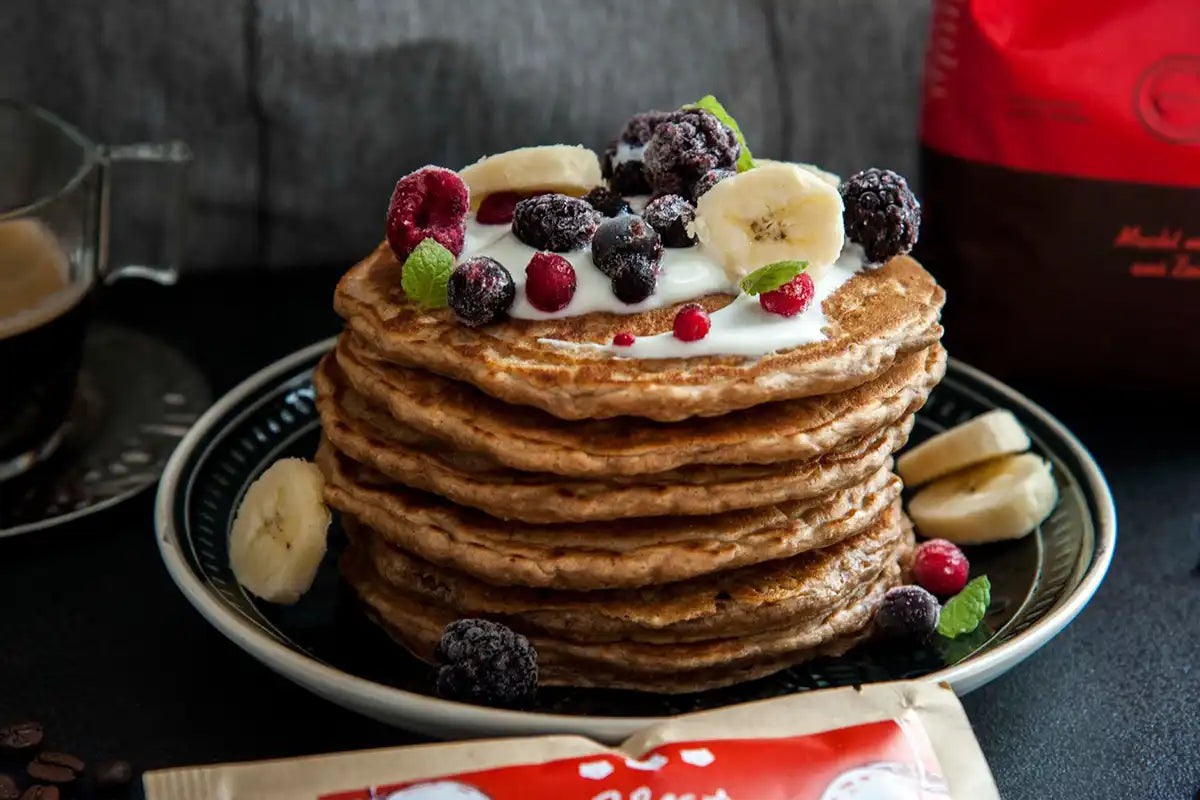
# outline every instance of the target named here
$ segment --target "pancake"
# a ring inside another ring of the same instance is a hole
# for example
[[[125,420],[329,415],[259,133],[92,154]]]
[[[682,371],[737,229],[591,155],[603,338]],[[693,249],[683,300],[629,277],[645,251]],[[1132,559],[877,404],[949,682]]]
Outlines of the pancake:
[[[487,616],[529,633],[545,633],[564,640],[591,643],[628,640],[638,642],[675,643],[727,637],[797,626],[802,622],[827,617],[830,610],[875,580],[888,564],[898,563],[909,547],[910,534],[895,503],[876,518],[864,532],[832,546],[795,556],[685,581],[641,588],[585,592],[491,586],[461,572],[441,568],[403,553],[366,527],[352,524],[348,531],[379,577],[398,592],[412,596],[424,604],[448,606],[459,617]]]
[[[339,340],[335,354],[342,381],[376,407],[426,435],[443,439],[455,449],[487,454],[498,463],[516,469],[577,477],[627,475],[661,472],[690,464],[766,463],[813,458],[895,422],[919,409],[945,372],[946,354],[939,344],[904,356],[883,374],[851,390],[836,394],[776,402],[723,416],[668,423],[626,417],[568,422],[535,408],[504,403],[470,385],[423,370],[407,368],[378,359],[358,337],[345,333]]]
[[[915,260],[901,255],[876,268],[856,274],[823,303],[827,339],[749,360],[743,357],[707,356],[678,359],[622,359],[597,348],[557,347],[538,340],[549,339],[580,343],[607,343],[620,330],[640,335],[669,331],[679,305],[631,315],[596,313],[550,320],[512,320],[475,329],[457,323],[448,309],[429,309],[407,299],[400,285],[401,266],[385,243],[344,275],[336,288],[334,306],[350,327],[380,358],[463,381],[505,402],[533,406],[560,418],[572,420],[630,415],[667,422],[716,415],[769,402],[845,391],[885,373],[899,357],[934,345],[942,334],[939,318],[945,293]],[[728,304],[731,298],[723,293],[698,300],[710,311]]]
[[[672,582],[780,558],[831,545],[865,530],[900,494],[901,483],[887,464],[861,484],[816,498],[703,517],[654,517],[606,522],[542,525],[502,520],[450,502],[432,494],[409,489],[340,454],[326,443],[317,453],[317,462],[327,477],[325,500],[334,508],[365,523],[383,540],[430,563],[474,576],[489,584],[584,590],[637,587]]]
[[[382,412],[372,411],[365,400],[350,390],[338,387],[329,373],[330,359],[326,357],[313,377],[324,435],[338,451],[409,487],[438,494],[456,503],[476,508],[496,517],[535,523],[593,521],[664,515],[703,515],[811,498],[858,484],[889,462],[892,453],[904,445],[913,425],[912,415],[871,435],[814,459],[765,465],[694,465],[651,475],[615,476],[607,481],[565,478],[546,473],[522,472],[503,468],[483,456],[448,449],[443,441],[427,438]]]

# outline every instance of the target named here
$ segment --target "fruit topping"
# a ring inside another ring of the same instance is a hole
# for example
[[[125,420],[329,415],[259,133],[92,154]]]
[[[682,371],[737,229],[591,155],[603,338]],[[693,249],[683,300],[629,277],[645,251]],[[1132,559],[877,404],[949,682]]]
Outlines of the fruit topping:
[[[908,253],[917,241],[921,219],[920,206],[903,177],[889,170],[871,168],[855,174],[842,184],[841,193],[844,203],[844,224],[847,237],[864,248],[868,262],[880,264],[895,256]]]
[[[803,272],[775,290],[764,292],[759,295],[760,306],[766,311],[786,317],[796,316],[806,310],[811,303],[815,292],[815,288],[812,278],[807,272]]]
[[[917,585],[895,587],[887,592],[882,603],[876,613],[875,620],[879,632],[888,638],[921,641],[928,639],[938,626],[940,607],[936,597]]]
[[[460,619],[446,626],[437,649],[437,657],[442,663],[437,675],[437,690],[440,697],[498,707],[515,708],[527,705],[535,697],[538,680],[538,660],[536,650],[527,638],[498,623],[480,619]]]
[[[615,217],[621,214],[631,213],[630,204],[619,194],[606,187],[598,186],[593,189],[583,197],[592,207],[607,217]]]
[[[660,235],[640,216],[629,214],[605,220],[598,226],[592,239],[592,258],[595,265],[600,271],[611,278],[616,278],[635,266],[648,268],[654,273],[662,258],[663,247]]]
[[[708,171],[720,168],[729,169],[735,167],[740,149],[735,132],[710,112],[700,109],[691,109],[679,112],[670,119],[658,125],[646,146],[643,156],[650,184],[655,193],[672,193],[691,196],[694,185]]]
[[[679,195],[670,194],[659,196],[648,203],[643,212],[644,218],[659,234],[665,247],[686,248],[696,244],[696,239],[688,230],[689,224],[694,220],[696,211],[692,204]]]
[[[485,157],[461,170],[459,174],[469,189],[473,207],[492,194],[502,192],[517,192],[528,196],[537,192],[557,192],[575,196],[581,195],[601,182],[601,167],[595,152],[584,147],[561,144],[520,148]]]
[[[476,214],[477,222],[488,225],[509,224],[512,220],[516,204],[530,195],[519,192],[504,191],[491,194],[484,198]]]
[[[711,325],[709,314],[703,307],[697,304],[689,304],[682,307],[676,315],[673,326],[673,333],[676,338],[685,341],[697,341],[703,339],[709,332]]]
[[[401,286],[407,296],[413,301],[431,308],[441,308],[447,306],[446,293],[446,285],[454,266],[454,256],[434,239],[424,239],[412,252],[404,262],[401,280]]]
[[[651,194],[651,189],[644,165],[640,158],[618,161],[619,147],[615,141],[605,150],[602,160],[602,175],[612,190],[621,195],[632,196]]]
[[[700,240],[719,254],[728,275],[736,280],[765,264],[790,260],[807,262],[810,268],[821,268],[833,263],[840,255],[844,241],[842,201],[838,191],[812,172],[791,164],[763,164],[718,182],[697,200],[697,216],[694,226]]]
[[[720,181],[732,177],[737,174],[734,170],[724,169],[715,169],[707,172],[697,181],[693,188],[693,198],[697,200]]]
[[[966,585],[969,572],[969,562],[961,550],[953,543],[944,539],[935,539],[924,542],[916,550],[913,562],[913,575],[918,584],[934,594],[945,597],[958,593]]]
[[[634,262],[612,279],[612,290],[615,296],[624,303],[632,305],[641,302],[650,296],[656,288],[657,278],[655,270],[650,264],[642,262]]]
[[[590,204],[580,199],[561,194],[544,194],[522,200],[516,204],[512,224],[513,233],[524,243],[537,249],[558,252],[566,252],[583,248],[596,230],[602,217]]]
[[[539,252],[532,257],[526,268],[525,292],[530,304],[539,310],[549,313],[561,310],[569,304],[575,293],[577,281],[575,269],[565,258],[556,254]]]
[[[664,122],[675,119],[679,112],[675,111],[651,110],[633,115],[626,123],[619,138],[628,145],[641,146],[647,144],[659,126]]]
[[[614,337],[612,342],[613,346],[624,347],[632,346],[635,340],[634,334],[627,332],[619,332]]]
[[[447,286],[447,300],[450,307],[461,322],[472,327],[482,326],[504,318],[515,299],[515,286],[512,276],[504,266],[494,259],[481,256],[468,259],[459,264],[450,275]]]
[[[971,581],[957,594],[946,603],[941,613],[937,628],[939,634],[951,638],[974,631],[982,621],[987,612],[991,598],[991,586],[987,576],[979,576]]]
[[[397,259],[402,263],[423,239],[432,238],[456,256],[461,253],[464,241],[469,200],[467,186],[457,173],[440,167],[426,166],[402,178],[397,182],[389,203],[386,219],[387,240]]]
[[[755,164],[740,128],[734,118],[728,113],[720,102],[712,95],[707,95],[694,104],[684,108],[698,108],[706,110],[713,114],[723,123],[733,131],[737,139],[740,149],[736,164],[736,171],[741,172],[754,168]]]

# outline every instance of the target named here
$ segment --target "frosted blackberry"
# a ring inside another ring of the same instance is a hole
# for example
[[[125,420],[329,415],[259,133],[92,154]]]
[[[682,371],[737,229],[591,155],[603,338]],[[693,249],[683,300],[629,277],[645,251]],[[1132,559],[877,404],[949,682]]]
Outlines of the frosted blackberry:
[[[708,191],[719,182],[727,178],[732,177],[737,174],[735,170],[725,169],[714,169],[704,174],[696,183],[693,188],[693,199],[698,201],[700,197]]]
[[[874,264],[880,264],[895,256],[908,253],[917,241],[921,219],[920,206],[903,177],[892,171],[870,168],[854,175],[843,183],[840,189],[844,205],[844,224],[847,238],[863,247],[868,261]]]
[[[643,213],[644,218],[659,234],[665,247],[684,248],[693,246],[696,242],[695,236],[688,232],[687,226],[695,219],[696,208],[684,198],[677,195],[662,195],[648,203]]]
[[[614,295],[624,303],[632,305],[642,302],[654,292],[657,280],[655,270],[650,264],[638,261],[634,263],[622,272],[612,279],[612,288]]]
[[[602,175],[608,181],[609,187],[619,194],[629,196],[651,194],[651,188],[644,165],[641,159],[626,160],[618,164],[616,160],[619,144],[623,143],[633,148],[643,147],[650,139],[657,127],[664,122],[675,118],[681,112],[652,110],[636,114],[628,120],[617,139],[613,141],[605,151],[601,159]]]
[[[596,210],[607,217],[614,217],[624,213],[630,213],[630,205],[620,194],[606,187],[595,187],[582,198]]]
[[[515,284],[511,275],[505,267],[496,260],[486,257],[474,257],[464,261],[455,268],[447,282],[447,303],[461,322],[472,327],[478,327],[504,318],[515,299]]]
[[[592,259],[597,268],[606,275],[614,279],[629,269],[646,266],[652,271],[657,269],[661,260],[663,249],[661,237],[642,217],[630,214],[606,220],[600,224],[592,240]]]
[[[602,217],[590,204],[583,200],[560,194],[544,194],[522,200],[515,205],[512,226],[513,233],[524,243],[537,249],[558,252],[566,252],[580,249],[585,246],[595,231]]]
[[[696,183],[708,172],[715,169],[734,169],[741,148],[734,131],[709,112],[701,109],[690,109],[678,112],[672,118],[657,125],[645,148],[643,158],[650,184],[656,194],[672,193],[690,197]]]
[[[443,664],[437,673],[437,691],[441,697],[496,707],[515,708],[528,705],[535,696],[538,682],[538,662],[536,650],[527,638],[498,623],[480,619],[461,619],[446,626],[437,649],[437,657]]]

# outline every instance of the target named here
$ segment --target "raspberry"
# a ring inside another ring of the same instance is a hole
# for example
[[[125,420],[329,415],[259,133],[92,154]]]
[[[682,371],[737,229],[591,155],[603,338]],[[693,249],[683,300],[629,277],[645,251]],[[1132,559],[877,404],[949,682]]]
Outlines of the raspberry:
[[[422,240],[431,237],[457,257],[462,251],[469,207],[467,187],[457,173],[440,167],[426,166],[400,179],[397,183],[391,197],[386,217],[387,240],[397,259],[402,263]]]
[[[696,182],[693,188],[693,199],[698,201],[700,197],[708,191],[719,182],[727,178],[735,176],[737,174],[735,170],[727,169],[715,169],[707,172]]]
[[[447,284],[447,302],[459,320],[468,326],[475,327],[485,325],[503,318],[515,299],[515,286],[512,276],[504,266],[493,259],[481,256],[468,259],[459,264],[451,274]]]
[[[661,260],[663,247],[659,234],[641,217],[631,214],[605,220],[598,226],[592,240],[592,259],[597,268],[606,275],[614,279],[635,266],[648,268],[652,272],[656,270]]]
[[[656,287],[657,278],[654,268],[646,263],[638,262],[631,265],[612,279],[612,292],[624,303],[632,305],[643,301],[653,293]]]
[[[613,346],[626,347],[633,345],[635,338],[633,334],[628,332],[619,332],[614,337],[612,342]]]
[[[942,539],[934,539],[923,543],[916,549],[913,565],[913,573],[917,583],[935,595],[950,596],[957,594],[967,583],[969,572],[969,562],[961,550],[952,542]]]
[[[555,254],[538,252],[532,257],[526,268],[525,292],[530,304],[539,310],[549,313],[561,310],[569,304],[576,291],[576,273],[572,265],[563,257]]]
[[[516,204],[530,195],[517,192],[496,192],[484,198],[476,214],[476,221],[482,224],[507,224],[512,221]]]
[[[614,217],[631,211],[629,203],[619,194],[606,187],[601,186],[593,189],[583,197],[592,207],[607,217]]]
[[[869,263],[880,264],[897,255],[908,253],[917,241],[921,219],[920,206],[903,177],[891,171],[871,168],[854,175],[843,183],[840,189],[844,204],[844,222],[847,238],[863,247]]]
[[[815,289],[811,276],[806,272],[802,272],[790,281],[777,289],[759,294],[759,299],[761,307],[768,312],[787,317],[792,317],[806,310],[811,303],[814,295]]]
[[[692,246],[697,242],[695,238],[686,227],[695,219],[696,209],[692,204],[678,195],[669,194],[659,196],[648,203],[643,212],[643,217],[660,235],[665,246],[675,248],[684,248]]]
[[[595,231],[602,216],[583,200],[560,194],[544,194],[522,200],[516,204],[512,224],[513,233],[524,243],[537,249],[558,252],[564,252],[580,249],[585,246]]]
[[[876,613],[875,619],[879,632],[888,638],[921,641],[927,639],[936,629],[940,612],[940,606],[936,598],[926,590],[918,586],[901,586],[889,590]]]
[[[538,660],[536,650],[527,638],[500,624],[482,619],[461,619],[447,625],[437,648],[437,658],[444,663],[437,673],[437,691],[441,697],[498,707],[514,708],[530,704],[535,695],[538,681]]]
[[[658,125],[646,146],[643,157],[651,186],[656,193],[672,193],[691,197],[694,185],[708,172],[715,169],[733,169],[741,149],[735,133],[710,112],[699,109],[690,109],[677,113],[673,118]]]
[[[704,338],[709,332],[711,325],[710,319],[706,310],[698,304],[688,304],[681,308],[675,318],[673,326],[673,333],[675,337],[683,341],[696,341]]]

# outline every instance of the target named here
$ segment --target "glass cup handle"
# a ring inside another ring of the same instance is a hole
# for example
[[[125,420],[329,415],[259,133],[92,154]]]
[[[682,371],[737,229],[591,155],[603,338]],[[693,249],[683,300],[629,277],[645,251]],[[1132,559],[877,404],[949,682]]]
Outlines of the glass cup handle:
[[[100,146],[104,175],[101,220],[101,273],[106,284],[126,277],[147,279],[163,285],[174,285],[178,279],[184,245],[188,198],[188,174],[193,154],[186,143],[178,141],[162,143],[145,143]],[[163,165],[170,176],[160,190],[167,198],[157,206],[161,211],[161,219],[156,221],[159,226],[158,245],[153,257],[110,264],[108,256],[109,193],[120,165]]]

